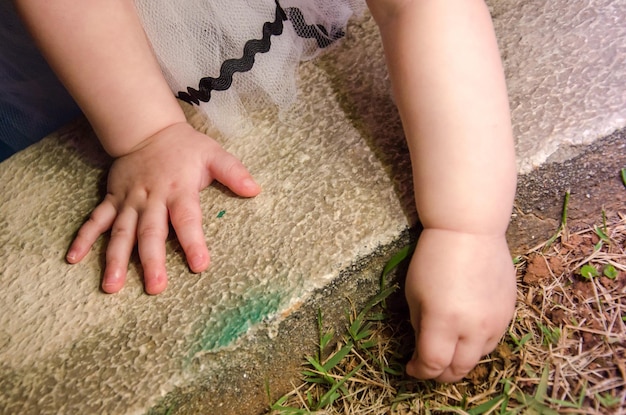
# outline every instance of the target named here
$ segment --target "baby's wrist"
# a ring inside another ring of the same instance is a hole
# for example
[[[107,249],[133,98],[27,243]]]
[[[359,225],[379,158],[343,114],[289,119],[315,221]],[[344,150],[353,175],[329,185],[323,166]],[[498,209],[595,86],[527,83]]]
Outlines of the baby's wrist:
[[[484,239],[485,240],[492,240],[501,238],[506,239],[506,228],[501,230],[497,229],[486,229],[482,230],[478,229],[467,229],[450,227],[440,226],[423,226],[422,232],[446,234],[451,237]]]
[[[193,128],[185,120],[165,124],[151,129],[146,129],[146,133],[138,136],[132,140],[112,143],[113,142],[105,142],[105,140],[101,140],[103,146],[109,155],[114,158],[118,158],[126,156],[140,150],[145,147],[158,136],[165,136],[164,132],[171,129],[177,128],[182,129],[187,128]]]

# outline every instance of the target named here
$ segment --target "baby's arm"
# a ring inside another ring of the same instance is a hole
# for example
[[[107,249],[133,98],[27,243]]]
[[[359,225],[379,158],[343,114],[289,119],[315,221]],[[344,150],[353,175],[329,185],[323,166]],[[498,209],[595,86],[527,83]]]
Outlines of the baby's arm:
[[[192,270],[198,272],[208,268],[209,256],[201,225],[202,219],[198,193],[215,179],[220,181],[241,196],[254,196],[261,190],[240,162],[221,148],[214,140],[197,132],[187,123],[183,112],[169,88],[154,57],[131,0],[92,0],[85,2],[69,0],[15,0],[20,13],[50,64],[87,116],[106,151],[116,159],[110,171],[106,197],[82,227],[67,254],[67,260],[72,263],[81,261],[100,234],[111,228],[111,237],[107,249],[102,288],[108,292],[117,292],[124,285],[129,257],[136,243],[143,267],[146,291],[154,295],[164,290],[167,283],[165,264],[165,242],[171,221]]]
[[[407,367],[408,373],[419,378],[432,378],[442,381],[456,381],[466,375],[484,355],[494,349],[513,314],[516,294],[514,269],[505,238],[516,187],[516,168],[505,81],[497,45],[488,9],[482,0],[368,0],[369,6],[380,28],[395,95],[411,154],[416,204],[423,228],[407,277],[406,294],[416,335],[416,352]]]

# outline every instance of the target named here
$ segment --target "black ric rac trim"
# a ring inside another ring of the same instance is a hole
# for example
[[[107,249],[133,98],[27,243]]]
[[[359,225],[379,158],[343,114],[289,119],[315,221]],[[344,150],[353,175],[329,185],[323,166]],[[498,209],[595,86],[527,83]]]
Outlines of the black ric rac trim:
[[[271,47],[271,36],[278,36],[283,33],[285,21],[290,20],[294,27],[296,34],[301,37],[315,39],[319,48],[326,48],[346,34],[341,29],[331,28],[331,34],[323,25],[308,25],[303,14],[298,8],[282,8],[277,0],[275,0],[276,6],[275,21],[264,23],[262,31],[263,35],[261,39],[250,40],[245,43],[242,57],[238,59],[229,59],[223,62],[220,69],[219,78],[205,77],[199,80],[198,89],[187,87],[187,92],[181,91],[176,96],[183,101],[197,105],[201,102],[210,102],[212,91],[225,91],[231,87],[234,74],[238,72],[247,72],[253,68],[255,61],[255,56],[259,53],[267,53]]]

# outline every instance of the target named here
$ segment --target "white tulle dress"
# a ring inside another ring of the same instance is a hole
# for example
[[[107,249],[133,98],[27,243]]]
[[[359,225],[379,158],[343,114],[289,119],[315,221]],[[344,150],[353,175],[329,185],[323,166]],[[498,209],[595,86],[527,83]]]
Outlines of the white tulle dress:
[[[281,110],[288,109],[297,97],[296,84],[298,64],[304,60],[312,58],[344,36],[348,20],[365,8],[364,0],[134,0],[140,19],[173,93],[181,99],[199,106],[218,129],[227,135],[235,133],[240,120],[246,117],[247,111],[259,106],[275,105]],[[0,2],[0,160],[42,138],[79,113],[78,108],[51,72],[17,17],[12,2]],[[148,100],[151,92],[146,89],[145,95]]]
[[[246,111],[257,106],[276,105],[281,110],[287,110],[296,98],[297,67],[301,61],[312,58],[344,36],[348,20],[355,14],[360,14],[366,6],[363,0],[135,0],[136,7],[170,87],[180,99],[199,106],[208,116],[216,127],[226,134],[232,133],[239,120],[246,117]]]

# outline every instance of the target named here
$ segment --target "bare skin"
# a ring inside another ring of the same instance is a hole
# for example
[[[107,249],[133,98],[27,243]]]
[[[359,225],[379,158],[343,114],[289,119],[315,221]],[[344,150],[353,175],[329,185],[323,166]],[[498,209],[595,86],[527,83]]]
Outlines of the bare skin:
[[[367,0],[371,11],[379,25],[397,102],[411,154],[417,209],[424,228],[408,273],[406,295],[416,336],[416,351],[406,370],[412,376],[446,382],[459,380],[469,372],[483,355],[493,350],[512,317],[515,300],[515,276],[504,234],[509,220],[515,189],[515,163],[505,82],[488,9],[481,0]],[[209,137],[196,132],[185,119],[161,73],[130,0],[77,2],[70,0],[16,0],[17,6],[52,66],[88,117],[107,152],[116,159],[109,175],[107,195],[80,230],[66,257],[71,264],[82,260],[101,233],[111,230],[102,289],[111,293],[119,291],[124,283],[131,250],[137,243],[144,272],[146,293],[158,294],[166,288],[165,241],[171,221],[194,273],[207,269],[210,259],[203,233],[198,193],[216,179],[241,196],[252,197],[261,191],[244,166]],[[138,85],[150,85],[151,97],[145,100]],[[113,28],[105,22],[116,22]]]
[[[208,268],[210,260],[208,248],[203,234],[199,192],[214,180],[218,180],[240,196],[252,197],[260,193],[260,188],[239,160],[222,149],[213,139],[199,133],[190,126],[164,78],[148,43],[131,1],[93,0],[85,3],[69,0],[23,0],[15,3],[51,65],[86,114],[105,149],[115,160],[109,174],[106,197],[79,231],[66,256],[69,263],[76,263],[82,260],[101,233],[111,230],[111,238],[106,250],[106,264],[101,287],[106,293],[115,293],[123,287],[132,250],[137,243],[144,274],[144,283],[147,294],[158,294],[166,288],[165,243],[169,230],[168,221],[172,223],[192,271],[201,272]],[[145,89],[152,91],[148,100],[144,94]]]
[[[369,0],[370,9],[380,28],[393,86],[411,155],[417,212],[424,228],[410,266],[406,286],[406,295],[416,336],[415,354],[406,369],[409,374],[418,378],[448,382],[460,380],[473,368],[482,356],[493,350],[511,320],[516,298],[515,273],[505,238],[516,187],[515,159],[504,76],[488,10],[482,0]]]
[[[196,131],[188,123],[179,123],[168,127],[142,142],[140,147],[126,155],[117,158],[109,173],[107,194],[104,200],[93,212],[89,220],[82,226],[67,255],[69,263],[79,262],[86,255],[97,238],[110,228],[111,236],[106,255],[106,267],[101,288],[106,292],[115,293],[124,286],[129,257],[136,243],[144,272],[146,293],[157,294],[166,289],[167,279],[165,264],[165,242],[168,235],[168,217],[172,224],[192,271],[201,272],[208,268],[210,260],[202,228],[202,214],[199,201],[199,192],[214,180],[218,180],[240,196],[253,197],[260,190],[238,159],[226,152],[212,139]]]

